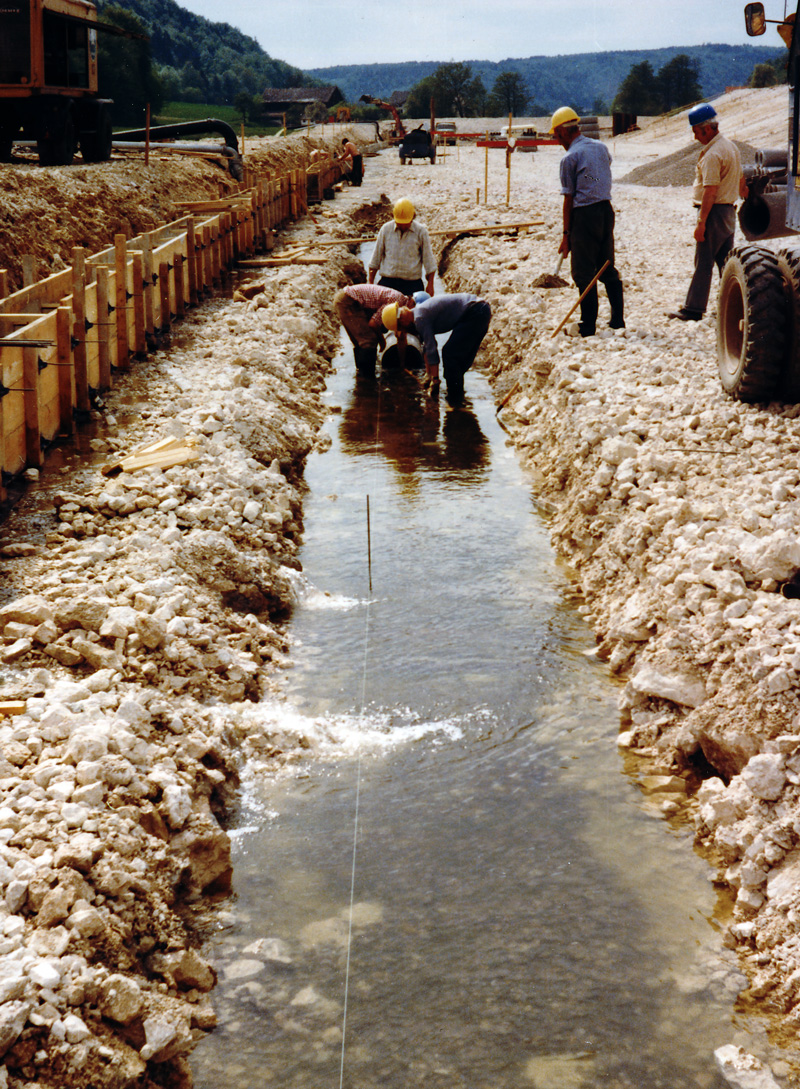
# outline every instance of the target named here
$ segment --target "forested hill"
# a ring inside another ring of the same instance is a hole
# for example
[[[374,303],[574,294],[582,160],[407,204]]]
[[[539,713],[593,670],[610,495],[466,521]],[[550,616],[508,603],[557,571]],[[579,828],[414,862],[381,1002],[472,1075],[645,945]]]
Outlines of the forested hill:
[[[122,7],[140,18],[150,34],[152,57],[165,83],[165,98],[179,97],[208,102],[231,102],[237,93],[259,94],[266,87],[302,86],[310,82],[301,70],[283,61],[271,58],[256,41],[227,23],[212,22],[181,7],[173,0],[116,0],[99,0],[98,9],[101,13],[111,7]],[[192,89],[197,93],[187,95]]]
[[[586,112],[592,111],[597,100],[610,103],[632,66],[648,60],[657,71],[678,54],[685,54],[700,64],[699,78],[705,97],[710,98],[723,92],[726,87],[746,84],[755,65],[785,54],[785,50],[766,46],[710,44],[698,46],[530,57],[497,62],[468,60],[473,76],[480,76],[487,91],[491,90],[497,76],[504,71],[518,71],[527,84],[533,114],[549,112],[566,102]],[[325,83],[337,85],[348,101],[356,101],[362,93],[386,99],[395,91],[406,91],[426,76],[433,74],[442,62],[410,62],[403,63],[337,66],[309,70],[309,74]]]

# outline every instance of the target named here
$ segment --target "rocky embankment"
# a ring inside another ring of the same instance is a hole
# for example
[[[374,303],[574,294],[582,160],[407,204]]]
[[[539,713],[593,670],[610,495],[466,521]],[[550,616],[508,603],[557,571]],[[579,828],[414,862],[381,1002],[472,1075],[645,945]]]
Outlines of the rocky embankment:
[[[326,413],[319,396],[340,336],[328,304],[335,290],[360,269],[345,249],[322,266],[275,270],[243,292],[204,301],[161,345],[159,351],[119,380],[95,413],[96,434],[70,468],[48,470],[8,517],[0,533],[0,1052],[0,1086],[114,1087],[192,1084],[185,1055],[216,1021],[208,997],[216,977],[196,949],[202,904],[230,887],[230,843],[219,822],[234,798],[241,762],[249,758],[289,759],[290,740],[228,714],[232,704],[257,700],[271,689],[288,651],[281,623],[290,609],[301,523],[301,469]],[[162,471],[101,472],[135,446],[174,436],[194,445],[195,459]],[[347,234],[359,229],[345,217],[335,216]],[[177,195],[192,193],[191,169]]]

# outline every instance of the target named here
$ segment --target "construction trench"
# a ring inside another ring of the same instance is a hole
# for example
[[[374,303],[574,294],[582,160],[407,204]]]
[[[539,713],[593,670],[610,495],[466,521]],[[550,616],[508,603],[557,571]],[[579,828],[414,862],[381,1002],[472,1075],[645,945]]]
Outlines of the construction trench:
[[[504,158],[463,147],[401,169],[392,151],[368,158],[362,189],[346,188],[279,233],[276,247],[372,235],[398,195],[409,195],[432,230],[543,221],[534,227],[437,243],[446,289],[476,291],[492,303],[493,324],[467,388],[470,410],[450,414],[400,377],[359,390],[329,305],[336,289],[364,272],[358,253],[325,248],[325,262],[252,270],[194,309],[93,407],[91,428],[52,453],[2,525],[3,706],[0,834],[5,913],[0,944],[0,1036],[6,1085],[74,1086],[296,1084],[344,1076],[368,1083],[708,1086],[798,1084],[794,1055],[798,990],[796,695],[800,610],[795,597],[799,429],[794,406],[744,406],[724,398],[715,374],[712,322],[675,329],[663,315],[684,293],[691,263],[688,191],[621,183],[624,172],[652,159],[621,139],[615,145],[618,263],[627,287],[628,331],[583,342],[552,333],[574,300],[574,289],[530,289],[554,265],[560,227],[556,149],[512,158],[509,203]],[[162,437],[192,438],[200,457],[184,464],[105,477],[101,465]],[[371,487],[376,539],[374,590],[364,589],[367,553],[364,500]],[[181,196],[219,196],[198,163]],[[423,621],[389,607],[419,597],[430,611]],[[346,962],[352,954],[348,1029],[342,1025]],[[361,663],[378,690],[349,691]],[[355,799],[363,785],[364,815],[353,854]],[[77,175],[88,191],[103,167]],[[366,621],[377,626],[364,658]]]

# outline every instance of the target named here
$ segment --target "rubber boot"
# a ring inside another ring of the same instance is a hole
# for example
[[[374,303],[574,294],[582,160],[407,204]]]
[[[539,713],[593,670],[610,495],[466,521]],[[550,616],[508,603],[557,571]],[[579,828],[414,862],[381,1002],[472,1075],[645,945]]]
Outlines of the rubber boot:
[[[463,405],[465,400],[464,393],[464,378],[463,373],[459,372],[449,371],[445,368],[444,374],[446,385],[446,401],[452,407],[459,407]]]
[[[581,319],[579,325],[581,337],[593,336],[596,331],[596,325],[598,310],[598,296],[596,284],[588,293],[580,305]]]
[[[613,329],[621,329],[625,328],[624,314],[623,285],[621,280],[617,280],[606,285],[607,293],[611,309],[611,315],[609,323],[609,327]]]
[[[364,377],[375,377],[375,367],[377,356],[377,347],[371,348],[361,348],[355,345],[354,350],[354,356],[357,373]]]

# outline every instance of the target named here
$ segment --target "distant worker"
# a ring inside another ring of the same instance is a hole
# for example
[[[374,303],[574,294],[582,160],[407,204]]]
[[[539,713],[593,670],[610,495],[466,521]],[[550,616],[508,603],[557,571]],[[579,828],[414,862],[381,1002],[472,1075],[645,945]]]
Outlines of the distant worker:
[[[380,274],[379,284],[393,288],[407,295],[413,295],[414,291],[425,290],[430,295],[434,295],[434,278],[437,267],[426,226],[415,220],[415,207],[408,198],[399,198],[393,206],[393,220],[387,222],[380,229],[368,270],[369,283],[373,283],[378,273]],[[423,270],[426,278],[425,284],[421,278]]]
[[[559,253],[565,257],[571,253],[571,274],[579,292],[583,293],[605,262],[610,263],[599,279],[605,286],[611,309],[609,325],[612,329],[624,328],[623,285],[615,266],[614,239],[615,214],[611,202],[611,156],[604,143],[581,135],[578,115],[569,107],[561,107],[552,115],[550,130],[567,153],[560,162],[561,192],[563,196],[563,233]],[[576,330],[583,338],[595,335],[598,312],[598,292],[595,284],[580,304],[581,319]]]
[[[357,147],[352,141],[347,138],[342,138],[343,149],[341,154],[338,159],[344,166],[350,182],[352,186],[361,186],[363,175],[363,158]]]
[[[704,315],[709,297],[715,263],[721,274],[724,263],[733,246],[735,229],[735,203],[738,197],[747,197],[747,187],[742,172],[740,155],[737,146],[719,133],[717,114],[713,106],[702,103],[689,110],[688,119],[695,138],[702,146],[696,169],[693,196],[694,204],[698,211],[695,229],[695,269],[684,304],[679,310],[667,316],[685,321],[699,321]]]
[[[385,347],[381,314],[384,308],[393,303],[400,306],[414,306],[414,300],[391,288],[381,285],[363,284],[351,285],[337,292],[334,298],[334,305],[340,320],[354,347],[354,355],[357,371],[363,375],[373,375],[378,349]]]
[[[382,311],[383,325],[392,332],[415,333],[422,342],[426,371],[426,382],[431,394],[435,396],[439,389],[439,353],[435,337],[439,334],[450,332],[441,354],[448,403],[452,408],[464,405],[464,375],[472,364],[490,325],[491,311],[489,303],[470,293],[446,294],[417,303],[410,307],[392,303]]]

